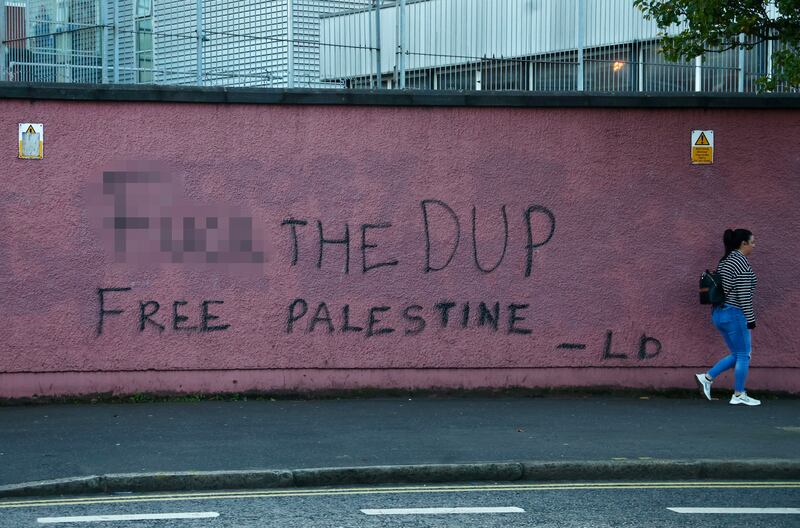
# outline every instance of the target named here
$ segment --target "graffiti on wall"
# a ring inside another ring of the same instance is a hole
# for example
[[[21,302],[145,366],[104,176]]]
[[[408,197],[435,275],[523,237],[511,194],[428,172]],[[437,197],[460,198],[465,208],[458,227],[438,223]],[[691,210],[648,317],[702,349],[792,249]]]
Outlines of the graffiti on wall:
[[[517,208],[502,203],[492,241],[500,250],[491,258],[481,251],[477,204],[472,205],[469,217],[461,218],[446,200],[430,198],[418,202],[418,216],[402,227],[386,221],[356,224],[326,225],[322,219],[293,214],[274,219],[274,229],[282,234],[276,245],[287,267],[306,265],[347,275],[388,272],[402,265],[412,265],[425,277],[447,270],[461,248],[476,271],[490,275],[504,266],[512,266],[522,279],[530,279],[535,271],[535,255],[554,239],[557,223],[555,213],[543,204],[533,203]],[[159,171],[107,171],[103,175],[96,216],[116,262],[139,264],[168,264],[224,266],[264,265],[270,257],[266,248],[274,246],[259,236],[264,231],[246,210],[239,208],[203,207],[185,200],[172,180]],[[537,334],[529,321],[530,302],[524,300],[471,302],[445,299],[424,303],[410,301],[397,307],[380,303],[357,310],[349,304],[295,297],[285,301],[282,320],[273,323],[289,336],[348,334],[374,338],[387,335],[414,336],[433,330],[481,329],[491,333],[523,337]],[[128,285],[100,286],[96,291],[98,305],[96,335],[107,333],[112,319],[127,313],[137,333],[213,333],[230,331],[236,327],[224,317],[225,299],[143,299]],[[638,343],[621,352],[614,343],[613,330],[606,330],[599,354],[603,360],[652,359],[663,353],[660,340],[642,333]],[[417,229],[420,246],[416,258],[392,254],[382,241],[394,229]],[[524,233],[523,260],[513,263],[507,258],[511,229],[521,229]],[[563,352],[587,350],[587,343],[562,342],[554,348]],[[303,252],[301,248],[313,247],[314,252]]]

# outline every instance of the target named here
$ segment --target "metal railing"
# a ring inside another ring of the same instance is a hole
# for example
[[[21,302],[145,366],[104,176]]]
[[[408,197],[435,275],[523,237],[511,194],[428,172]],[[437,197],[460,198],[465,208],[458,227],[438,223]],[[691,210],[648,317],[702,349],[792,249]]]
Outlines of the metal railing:
[[[659,54],[659,29],[634,7],[631,0],[95,0],[0,0],[0,80],[27,82],[69,82],[281,87],[458,90],[636,92],[757,92],[756,79],[770,74],[772,43],[706,55],[690,62],[670,63]]]

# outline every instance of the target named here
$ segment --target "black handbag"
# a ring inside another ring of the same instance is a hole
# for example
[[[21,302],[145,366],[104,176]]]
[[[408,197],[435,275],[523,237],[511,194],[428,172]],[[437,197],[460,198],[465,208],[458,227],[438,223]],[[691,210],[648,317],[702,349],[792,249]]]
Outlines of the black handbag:
[[[707,269],[701,276],[699,284],[699,288],[700,304],[707,304],[719,306],[725,303],[726,299],[721,276],[717,271],[713,272]]]

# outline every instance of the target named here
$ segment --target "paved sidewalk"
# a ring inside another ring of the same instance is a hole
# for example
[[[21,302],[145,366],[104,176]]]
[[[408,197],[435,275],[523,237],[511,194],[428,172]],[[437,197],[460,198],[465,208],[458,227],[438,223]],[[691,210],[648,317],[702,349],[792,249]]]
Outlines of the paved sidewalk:
[[[800,399],[766,400],[761,407],[730,406],[725,399],[710,402],[698,399],[615,397],[475,398],[402,398],[301,401],[247,401],[179,403],[81,404],[0,407],[0,485],[61,478],[118,473],[248,470],[525,461],[598,461],[656,459],[685,460],[707,459],[728,460],[780,459],[800,460]]]

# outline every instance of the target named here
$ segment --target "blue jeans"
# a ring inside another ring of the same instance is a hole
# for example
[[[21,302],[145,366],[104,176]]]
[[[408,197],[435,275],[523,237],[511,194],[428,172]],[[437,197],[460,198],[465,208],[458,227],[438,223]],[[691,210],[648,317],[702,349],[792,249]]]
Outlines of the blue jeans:
[[[729,350],[730,354],[719,361],[708,373],[710,377],[715,378],[724,371],[734,367],[735,392],[744,392],[749,367],[751,352],[751,332],[747,327],[747,322],[744,314],[741,309],[728,305],[723,305],[719,307],[715,307],[712,312],[712,321],[722,335]]]

